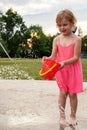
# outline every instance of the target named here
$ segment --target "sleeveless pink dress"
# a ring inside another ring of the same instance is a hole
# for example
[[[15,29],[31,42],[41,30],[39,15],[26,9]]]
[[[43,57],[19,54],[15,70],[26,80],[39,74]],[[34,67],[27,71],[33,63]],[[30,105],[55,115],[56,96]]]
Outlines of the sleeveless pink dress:
[[[83,77],[82,70],[82,66],[80,58],[78,58],[80,59],[76,62],[72,64],[67,65],[62,69],[57,72],[55,76],[56,76],[56,80],[59,88],[61,89],[59,90],[63,90],[67,92],[74,93],[78,93],[83,91]],[[72,43],[67,46],[63,46],[60,44],[60,40],[58,40],[58,52],[56,61],[59,62],[64,61],[72,57],[73,57],[75,43],[72,42]]]

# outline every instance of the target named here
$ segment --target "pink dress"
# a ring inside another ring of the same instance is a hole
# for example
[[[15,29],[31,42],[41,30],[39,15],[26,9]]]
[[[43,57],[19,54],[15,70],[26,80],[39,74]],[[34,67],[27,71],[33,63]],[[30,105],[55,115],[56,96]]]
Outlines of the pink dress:
[[[67,65],[62,69],[57,72],[55,76],[56,76],[56,80],[59,88],[61,89],[59,90],[63,90],[67,92],[74,93],[78,93],[83,91],[83,81],[82,66],[80,58],[78,61],[72,64]],[[64,61],[72,57],[73,57],[75,43],[72,42],[72,43],[67,46],[63,46],[60,44],[60,40],[58,40],[58,52],[56,61],[59,62]]]

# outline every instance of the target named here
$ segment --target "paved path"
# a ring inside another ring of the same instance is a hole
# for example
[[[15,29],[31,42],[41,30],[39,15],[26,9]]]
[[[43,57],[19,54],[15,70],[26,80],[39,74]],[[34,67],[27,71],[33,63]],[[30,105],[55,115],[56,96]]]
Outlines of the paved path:
[[[58,125],[59,116],[57,102],[58,94],[58,90],[57,85],[55,81],[33,80],[0,80],[0,130],[73,130],[70,128],[66,128],[64,129],[60,128],[59,123]],[[84,92],[78,95],[79,100],[77,116],[79,124],[74,130],[87,130],[87,124],[86,126],[87,120],[87,83],[84,83]],[[67,101],[66,111],[67,119],[69,114],[70,109],[69,105],[69,101]]]

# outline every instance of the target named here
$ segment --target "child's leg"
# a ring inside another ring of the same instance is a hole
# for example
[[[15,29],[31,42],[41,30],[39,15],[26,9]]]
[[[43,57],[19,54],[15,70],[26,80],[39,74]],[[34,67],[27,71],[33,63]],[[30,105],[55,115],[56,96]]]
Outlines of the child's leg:
[[[67,95],[68,93],[62,90],[60,90],[58,102],[59,109],[60,115],[60,124],[67,126],[69,125],[67,121],[66,122],[65,112],[65,108]]]
[[[65,118],[65,107],[66,103],[67,93],[65,91],[61,90],[60,90],[58,102],[60,114],[60,118]]]
[[[77,124],[76,119],[76,114],[78,101],[77,96],[77,94],[70,94],[72,93],[69,94],[70,100],[71,110],[71,114],[70,114],[72,125],[76,125]]]

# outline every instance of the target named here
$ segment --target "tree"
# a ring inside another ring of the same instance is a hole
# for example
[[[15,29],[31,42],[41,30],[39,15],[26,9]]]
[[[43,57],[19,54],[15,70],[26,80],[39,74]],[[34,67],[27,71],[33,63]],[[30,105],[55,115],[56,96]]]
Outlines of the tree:
[[[31,41],[32,46],[31,44],[32,48],[31,46],[31,52],[34,56],[33,57],[35,57],[35,56],[38,57],[42,57],[44,55],[50,55],[51,51],[52,43],[51,37],[46,36],[43,31],[41,26],[37,25],[31,25],[29,28],[28,32],[29,34],[29,38],[32,42]]]
[[[26,23],[24,23],[22,18],[17,12],[12,10],[13,9],[9,9],[5,14],[0,13],[0,29],[1,39],[3,40],[2,44],[3,43],[6,48],[7,46],[7,50],[10,56],[13,57],[16,55],[16,56],[21,57],[19,56],[26,57],[34,57],[32,58],[39,57],[43,57],[41,56],[45,55],[49,56],[51,52],[52,46],[53,37],[49,36],[46,36],[43,31],[41,26],[37,25],[31,25],[28,29],[25,24]]]
[[[1,37],[2,25],[2,12],[0,10],[0,35]]]
[[[4,52],[3,48],[6,50],[7,50],[7,46],[6,46],[6,43],[3,40],[1,36],[2,26],[3,25],[3,20],[2,20],[2,12],[0,11],[0,58],[2,56],[2,57],[5,57],[6,56],[6,53]],[[2,48],[2,47],[4,47]]]
[[[18,12],[16,12],[11,9],[10,9],[3,15],[2,13],[2,24],[1,35],[2,39],[6,42],[9,52],[10,56],[14,57],[15,54],[18,46],[20,42],[21,42],[25,41],[24,36],[24,34],[27,28],[25,25],[21,16],[16,13]]]
[[[87,54],[87,35],[85,35],[82,39],[82,52]]]

